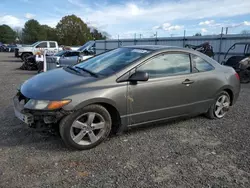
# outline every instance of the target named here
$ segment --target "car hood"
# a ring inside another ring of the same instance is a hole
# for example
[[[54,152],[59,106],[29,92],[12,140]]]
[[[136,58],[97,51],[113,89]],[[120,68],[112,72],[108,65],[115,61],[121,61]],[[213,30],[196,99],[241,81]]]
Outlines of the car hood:
[[[18,47],[19,51],[32,51],[33,49],[33,47],[29,46],[25,46],[27,47]]]
[[[21,87],[21,92],[25,97],[38,100],[59,100],[65,98],[78,92],[85,85],[95,81],[99,79],[98,78],[87,76],[89,75],[81,76],[83,75],[78,75],[68,72],[61,68],[42,73],[37,75],[24,82],[22,86]]]

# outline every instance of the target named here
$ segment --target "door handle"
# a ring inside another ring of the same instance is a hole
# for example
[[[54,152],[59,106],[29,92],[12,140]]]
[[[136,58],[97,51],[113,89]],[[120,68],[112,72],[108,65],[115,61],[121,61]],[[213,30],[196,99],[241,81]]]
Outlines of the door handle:
[[[194,81],[187,79],[186,80],[182,82],[182,84],[189,85],[194,83]]]

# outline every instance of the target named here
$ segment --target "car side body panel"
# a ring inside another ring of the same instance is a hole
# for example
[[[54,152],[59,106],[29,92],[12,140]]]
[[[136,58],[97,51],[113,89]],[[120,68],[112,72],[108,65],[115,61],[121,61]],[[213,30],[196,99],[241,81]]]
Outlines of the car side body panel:
[[[237,98],[239,93],[240,86],[233,69],[219,64],[207,56],[196,51],[188,49],[170,47],[165,49],[158,50],[131,64],[115,74],[108,77],[100,77],[96,78],[87,74],[82,76],[60,69],[38,75],[32,78],[22,86],[21,91],[26,97],[38,100],[50,100],[71,99],[72,102],[62,108],[67,111],[74,111],[82,108],[88,105],[93,104],[103,103],[111,105],[118,111],[122,121],[123,126],[127,126],[156,121],[160,119],[168,119],[181,116],[202,113],[206,112],[220,91],[227,89],[231,90],[234,96],[234,102]],[[192,73],[184,75],[180,75],[151,79],[145,82],[132,83],[127,81],[119,82],[119,78],[129,76],[135,71],[135,67],[139,65],[148,59],[156,55],[168,52],[181,52],[194,54],[199,56],[213,65],[215,70],[206,72]],[[181,83],[187,79],[195,81],[190,85],[186,85]],[[140,48],[135,45],[134,48]]]

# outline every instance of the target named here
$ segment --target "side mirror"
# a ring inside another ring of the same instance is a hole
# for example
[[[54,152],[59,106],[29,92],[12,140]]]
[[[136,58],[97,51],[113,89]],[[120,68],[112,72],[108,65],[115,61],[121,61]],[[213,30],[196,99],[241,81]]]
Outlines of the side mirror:
[[[138,71],[136,72],[129,77],[128,81],[134,82],[139,81],[148,81],[149,77],[148,73],[146,72],[140,71]]]

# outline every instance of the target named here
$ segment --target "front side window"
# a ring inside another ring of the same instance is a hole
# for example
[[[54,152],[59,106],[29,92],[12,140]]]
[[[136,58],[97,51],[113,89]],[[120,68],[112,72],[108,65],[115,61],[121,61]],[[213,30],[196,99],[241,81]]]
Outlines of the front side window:
[[[149,74],[149,78],[156,78],[169,76],[176,75],[186,74],[191,73],[190,60],[190,58],[188,54],[176,53],[166,53],[168,54],[163,54],[159,56],[155,57],[144,64],[138,68],[136,69],[139,71],[144,71],[148,73]]]
[[[152,52],[149,50],[138,49],[132,48],[117,48],[119,49],[112,50],[99,55],[92,58],[88,59],[81,63],[76,65],[78,67],[85,69],[94,73],[106,76],[113,74],[121,70],[135,61],[147,55]]]
[[[194,65],[194,68],[199,72],[204,72],[209,71],[214,69],[214,67],[206,61],[198,56],[193,54],[191,55],[192,57],[192,61]]]
[[[47,42],[43,42],[39,44],[35,47],[38,48],[47,48]]]

